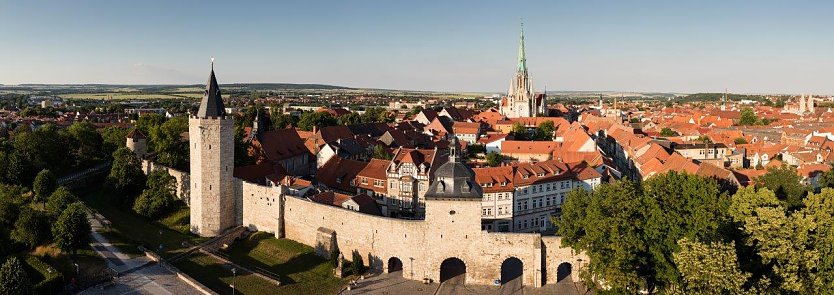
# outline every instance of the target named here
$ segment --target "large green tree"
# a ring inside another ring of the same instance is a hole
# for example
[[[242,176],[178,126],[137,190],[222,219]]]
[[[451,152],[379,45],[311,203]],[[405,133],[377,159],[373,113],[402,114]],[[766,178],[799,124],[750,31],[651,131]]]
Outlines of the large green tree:
[[[678,241],[679,251],[674,254],[674,262],[682,277],[682,281],[676,290],[681,294],[701,294],[705,295],[720,294],[749,294],[751,290],[746,289],[744,285],[751,275],[741,270],[738,260],[734,243],[715,242],[707,244],[685,238]]]
[[[786,206],[790,209],[796,209],[802,206],[802,201],[809,188],[802,183],[802,179],[797,172],[796,168],[786,165],[773,168],[768,168],[768,172],[757,179],[757,186],[766,188],[775,193],[778,198],[783,201]]]
[[[145,181],[145,177],[144,173],[141,169],[141,163],[138,157],[133,152],[126,148],[120,148],[113,153],[113,161],[110,173],[107,180],[117,188],[125,192],[136,192],[143,187]]]
[[[744,241],[746,245],[753,248],[762,265],[761,272],[772,280],[769,290],[780,293],[800,293],[817,294],[823,290],[819,269],[821,259],[820,246],[817,241],[818,236],[816,232],[819,223],[812,217],[819,206],[814,206],[794,212],[789,211],[771,190],[764,188],[745,187],[733,195],[730,213],[736,222],[740,224],[744,233]],[[810,196],[809,202],[821,201],[830,202],[834,201],[834,191],[827,190],[823,194]],[[821,208],[830,209],[830,205],[825,205]]]
[[[103,142],[101,134],[98,133],[94,125],[87,121],[77,121],[69,127],[66,130],[71,140],[72,153],[76,161],[75,166],[80,167],[88,165],[98,160],[102,157],[102,146]]]
[[[52,227],[52,233],[54,237],[55,243],[62,251],[73,254],[79,249],[87,246],[91,239],[91,226],[88,220],[84,205],[79,201],[68,206],[60,215]]]
[[[678,240],[685,238],[710,242],[720,240],[728,231],[732,231],[731,220],[727,214],[730,198],[719,191],[718,184],[713,180],[694,175],[670,172],[655,176],[643,182],[642,187],[627,181],[619,181],[612,184],[603,184],[591,192],[579,189],[572,191],[563,205],[561,218],[556,221],[563,245],[586,252],[591,259],[584,277],[602,280],[615,291],[624,292],[643,289],[653,292],[673,289],[682,283],[680,273],[674,262],[673,254],[679,250]]]
[[[45,207],[48,213],[54,217],[59,216],[68,206],[78,200],[68,189],[62,186],[55,190],[48,198]]]
[[[188,150],[188,142],[183,139],[182,134],[188,131],[188,121],[186,117],[181,116],[169,119],[162,124],[157,128],[152,129],[149,136],[149,142],[153,149],[157,154],[156,161],[161,164],[182,170],[186,170],[189,155]]]
[[[553,140],[553,136],[555,131],[555,126],[553,121],[547,120],[541,123],[540,123],[536,131],[536,140],[546,141]]]
[[[112,127],[107,127],[101,130],[102,142],[102,155],[111,155],[117,149],[121,147],[125,147],[126,141],[126,137],[129,132],[128,129],[115,126],[110,126]]]
[[[44,169],[39,172],[35,178],[32,186],[34,194],[34,198],[36,202],[44,202],[48,196],[52,194],[57,187],[56,179],[54,175],[49,169]]]
[[[165,170],[161,169],[157,169],[148,174],[147,187],[134,202],[133,209],[135,213],[151,218],[156,218],[168,212],[174,205],[176,201],[175,195],[176,189],[176,180]]]
[[[31,294],[33,293],[33,288],[30,280],[21,263],[17,257],[11,255],[0,267],[0,294],[12,294],[16,295]]]
[[[741,112],[739,121],[739,125],[755,125],[759,120],[752,108],[745,108],[741,110]]]
[[[26,246],[31,249],[50,239],[50,225],[46,216],[39,211],[32,209],[27,206],[24,206],[21,211],[12,231],[10,235],[13,240]]]

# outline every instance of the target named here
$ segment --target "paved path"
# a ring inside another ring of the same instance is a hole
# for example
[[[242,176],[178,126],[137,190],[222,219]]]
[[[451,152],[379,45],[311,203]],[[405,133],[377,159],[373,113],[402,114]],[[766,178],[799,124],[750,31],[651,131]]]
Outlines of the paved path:
[[[477,285],[465,284],[467,285],[446,284],[440,285],[436,283],[428,284],[421,283],[423,282],[404,279],[398,271],[394,273],[374,275],[367,277],[364,281],[357,282],[357,286],[352,288],[352,290],[345,290],[340,294],[347,295],[424,295],[444,294],[465,295],[470,294],[519,295],[560,294],[569,295],[592,294],[591,292],[587,292],[581,284],[574,284],[570,279],[566,279],[556,284],[552,284],[546,285],[540,288],[535,288],[528,286],[521,288],[514,284],[507,284],[501,287],[497,286]]]
[[[84,290],[80,294],[161,294],[165,295],[172,294],[201,294],[198,290],[182,281],[174,274],[145,256],[141,256],[132,258],[128,255],[123,253],[103,236],[96,231],[104,229],[102,223],[105,219],[99,215],[94,216],[88,212],[88,218],[93,229],[92,235],[93,239],[92,245],[93,249],[106,259],[109,268],[120,275],[110,283],[101,284]]]

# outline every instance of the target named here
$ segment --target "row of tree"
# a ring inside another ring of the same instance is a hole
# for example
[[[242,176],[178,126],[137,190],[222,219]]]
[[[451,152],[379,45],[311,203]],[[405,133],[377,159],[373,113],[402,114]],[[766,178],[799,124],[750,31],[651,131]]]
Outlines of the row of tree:
[[[78,169],[92,166],[102,161],[119,146],[124,144],[124,130],[119,128],[105,128],[100,134],[90,122],[77,122],[62,130],[50,123],[38,127],[32,130],[29,125],[20,125],[15,131],[13,135],[7,138],[0,138],[0,183],[17,183],[29,186],[38,172],[44,169],[49,169],[60,175],[69,173]]]
[[[582,265],[580,275],[586,283],[602,288],[604,292],[627,293],[719,294],[769,293],[778,294],[817,294],[834,289],[834,214],[834,189],[824,189],[815,195],[802,185],[795,171],[788,167],[773,169],[757,180],[758,187],[746,187],[734,192],[732,187],[723,186],[714,179],[673,172],[655,176],[639,185],[626,180],[601,185],[592,191],[578,190],[570,192],[562,209],[562,217],[555,220],[563,245],[586,253],[591,261]]]

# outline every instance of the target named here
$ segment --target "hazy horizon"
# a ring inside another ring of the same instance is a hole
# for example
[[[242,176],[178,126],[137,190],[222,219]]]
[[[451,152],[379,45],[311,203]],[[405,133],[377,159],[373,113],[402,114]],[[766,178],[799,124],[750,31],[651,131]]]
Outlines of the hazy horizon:
[[[689,93],[720,92],[770,94],[834,94],[834,84],[829,76],[834,72],[834,40],[827,38],[834,23],[827,12],[834,11],[834,3],[813,1],[784,3],[778,1],[671,3],[656,1],[625,3],[610,1],[589,1],[562,3],[539,1],[512,2],[484,1],[397,3],[371,1],[360,4],[337,2],[295,3],[250,2],[146,2],[65,1],[29,2],[0,0],[0,35],[5,46],[0,47],[0,84],[66,84],[187,85],[204,83],[209,69],[209,57],[216,57],[217,76],[222,84],[249,83],[327,84],[347,87],[420,91],[504,93],[516,64],[520,18],[524,17],[528,66],[536,91],[592,91]]]

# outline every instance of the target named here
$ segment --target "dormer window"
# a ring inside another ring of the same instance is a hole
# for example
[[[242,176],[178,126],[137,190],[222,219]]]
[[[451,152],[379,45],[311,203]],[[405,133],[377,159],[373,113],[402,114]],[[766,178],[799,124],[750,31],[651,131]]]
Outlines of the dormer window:
[[[336,183],[338,184],[341,184],[343,179],[343,177],[339,176],[341,177],[337,177],[336,179]]]
[[[501,181],[501,186],[504,187],[508,184],[507,183],[506,181],[502,182]]]
[[[539,172],[538,177],[544,177],[545,173],[540,173]]]
[[[528,179],[529,177],[529,175],[525,174],[521,177],[524,179]]]

